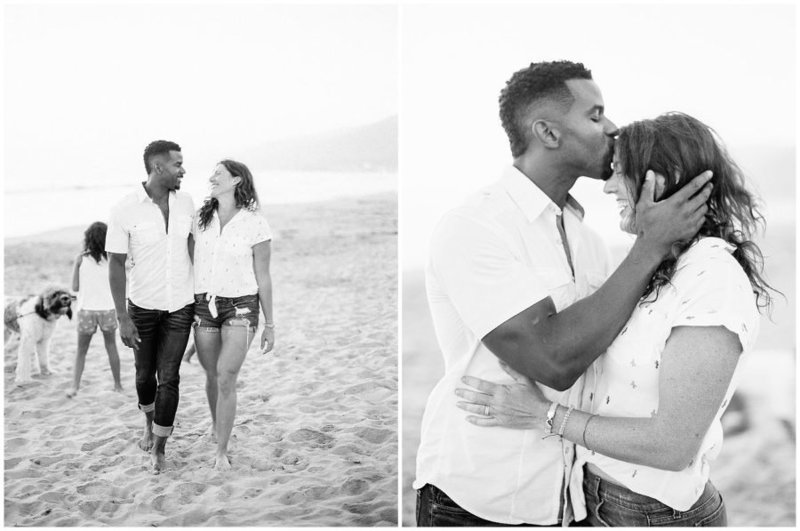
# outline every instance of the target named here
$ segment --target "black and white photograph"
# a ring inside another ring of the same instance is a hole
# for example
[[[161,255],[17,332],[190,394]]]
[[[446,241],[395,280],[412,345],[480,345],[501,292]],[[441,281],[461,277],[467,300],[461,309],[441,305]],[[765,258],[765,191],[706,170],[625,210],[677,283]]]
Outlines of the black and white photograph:
[[[4,525],[31,527],[357,527],[398,525],[398,7],[388,3],[163,2],[145,3],[3,2],[4,450]]]
[[[795,377],[796,7],[792,4],[718,3],[709,4],[453,3],[403,5],[401,12],[400,210],[402,414],[402,526],[796,526]]]

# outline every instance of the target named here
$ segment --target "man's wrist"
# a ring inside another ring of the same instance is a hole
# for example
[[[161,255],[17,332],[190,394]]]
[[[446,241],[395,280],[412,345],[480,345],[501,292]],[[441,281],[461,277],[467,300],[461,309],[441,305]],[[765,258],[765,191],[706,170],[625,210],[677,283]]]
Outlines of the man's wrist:
[[[655,268],[664,259],[671,246],[658,245],[653,242],[648,241],[642,236],[638,236],[630,250],[629,255],[634,262]]]

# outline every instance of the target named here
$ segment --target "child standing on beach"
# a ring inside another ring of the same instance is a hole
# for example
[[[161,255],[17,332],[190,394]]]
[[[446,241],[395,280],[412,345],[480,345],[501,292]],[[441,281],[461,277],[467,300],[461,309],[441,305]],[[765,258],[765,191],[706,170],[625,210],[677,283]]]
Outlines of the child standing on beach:
[[[68,398],[74,397],[78,391],[90,342],[98,326],[103,334],[105,345],[114,382],[114,391],[122,391],[120,380],[120,364],[116,342],[117,321],[110,289],[107,254],[104,249],[107,229],[107,225],[102,222],[95,222],[84,232],[84,249],[77,257],[73,269],[72,290],[78,292],[78,342],[74,370],[73,386],[67,393]]]

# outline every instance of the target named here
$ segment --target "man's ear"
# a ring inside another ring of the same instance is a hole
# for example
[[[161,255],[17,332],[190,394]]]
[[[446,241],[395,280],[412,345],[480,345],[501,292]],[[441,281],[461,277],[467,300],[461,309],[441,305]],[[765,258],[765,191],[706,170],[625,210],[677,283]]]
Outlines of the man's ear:
[[[536,120],[532,125],[532,129],[533,133],[546,148],[557,148],[560,143],[560,133],[554,126],[554,124],[546,120]]]

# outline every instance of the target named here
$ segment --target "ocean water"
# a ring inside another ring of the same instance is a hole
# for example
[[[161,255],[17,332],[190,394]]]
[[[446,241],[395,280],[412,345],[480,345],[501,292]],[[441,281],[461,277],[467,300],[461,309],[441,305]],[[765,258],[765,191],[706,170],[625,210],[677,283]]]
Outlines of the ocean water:
[[[87,225],[95,221],[107,221],[110,207],[124,196],[137,188],[139,184],[134,180],[129,184],[100,185],[96,184],[68,184],[50,187],[34,186],[24,187],[17,182],[13,188],[6,187],[4,195],[3,234],[5,238],[22,237],[74,225]],[[256,176],[256,185],[260,200],[263,205],[308,203],[397,191],[397,175],[393,173],[294,172],[254,172]],[[187,177],[182,183],[181,189],[189,193],[198,207],[207,195],[208,183],[207,178],[197,179]]]

